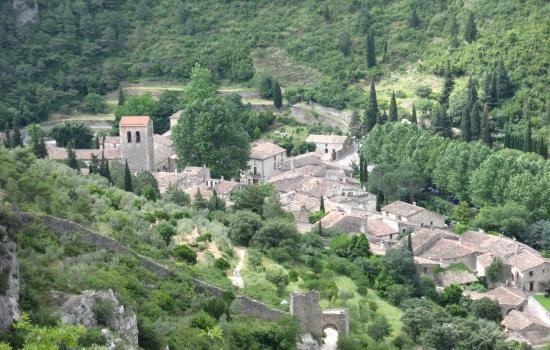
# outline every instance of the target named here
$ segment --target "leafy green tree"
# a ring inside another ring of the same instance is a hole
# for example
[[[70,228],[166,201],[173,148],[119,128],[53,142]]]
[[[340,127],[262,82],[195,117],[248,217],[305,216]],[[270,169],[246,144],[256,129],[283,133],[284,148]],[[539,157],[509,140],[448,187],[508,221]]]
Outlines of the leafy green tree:
[[[447,305],[454,304],[458,304],[462,298],[462,293],[463,291],[461,287],[455,284],[452,284],[444,288],[442,298],[445,304]]]
[[[106,108],[105,101],[104,97],[96,93],[90,93],[84,97],[84,103],[82,109],[84,111],[89,113],[96,114],[104,113]]]
[[[186,108],[178,122],[171,132],[179,167],[184,167],[188,165],[199,166],[205,165],[211,169],[212,176],[216,178],[222,176],[230,178],[237,177],[240,171],[247,168],[250,148],[248,141],[248,137],[241,124],[239,112],[232,103],[227,101],[220,97],[216,97],[193,103]]]
[[[472,301],[470,308],[474,316],[481,319],[485,319],[489,321],[492,321],[498,324],[502,321],[502,315],[501,308],[498,302],[487,298],[483,298],[481,299]]]
[[[261,185],[255,185],[247,186],[240,190],[236,191],[232,194],[232,200],[234,203],[234,208],[240,210],[249,210],[263,216],[263,205],[268,197],[274,194],[274,188],[269,184],[263,184]]]
[[[387,320],[385,316],[381,315],[377,315],[374,319],[367,327],[367,333],[371,338],[377,342],[381,342],[387,337],[391,334],[392,327]]]
[[[499,60],[498,64],[497,64],[495,73],[496,77],[497,94],[498,100],[502,100],[512,96],[513,94],[513,87],[511,83],[503,60]]]
[[[435,323],[431,328],[427,330],[423,337],[423,345],[429,349],[440,350],[446,350],[455,348],[460,338],[460,331],[455,323],[443,322],[441,323]]]
[[[151,114],[153,121],[153,129],[155,134],[162,134],[169,130],[169,117],[176,112],[177,112],[180,106],[180,95],[178,92],[169,90],[162,93],[157,104],[155,108]]]
[[[230,219],[228,234],[228,237],[234,242],[241,245],[248,246],[250,241],[254,236],[261,228],[263,224],[262,219],[258,214],[248,211],[237,211]]]
[[[283,220],[268,220],[263,226],[254,236],[251,242],[265,250],[272,248],[279,247],[288,249],[291,256],[296,252],[300,238],[299,234],[294,223]]]
[[[457,205],[453,208],[452,213],[453,217],[457,219],[461,224],[468,224],[473,217],[473,212],[471,208],[470,209],[470,205],[467,201],[463,200]]]
[[[134,191],[133,190],[132,177],[128,164],[128,162],[126,159],[125,163],[124,174],[124,190],[130,192]]]
[[[19,126],[19,122],[18,118],[14,118],[12,124],[12,129],[10,143],[10,148],[22,147],[23,145],[23,139]]]
[[[535,222],[528,226],[524,234],[522,234],[521,239],[523,242],[538,250],[550,250],[550,221],[544,220],[540,220]]]
[[[43,327],[31,324],[28,315],[24,314],[21,321],[14,324],[13,327],[17,333],[21,335],[24,341],[24,349],[71,349],[79,347],[78,340],[85,334],[86,330],[83,326],[63,325],[59,325],[55,327]]]
[[[91,149],[93,145],[93,132],[91,128],[82,122],[68,121],[61,124],[56,124],[49,133],[56,141],[57,147],[65,147],[70,144],[73,148],[80,149]]]
[[[163,195],[163,199],[181,206],[185,206],[190,204],[191,202],[189,195],[183,190],[180,189],[175,185],[170,184],[166,190]]]
[[[158,185],[158,183],[152,174],[148,171],[144,170],[139,170],[133,179],[133,189],[135,194],[146,197],[148,199],[153,201],[160,197],[160,191]]]
[[[273,92],[274,106],[278,109],[280,109],[282,106],[282,94],[280,86],[277,80],[274,80],[273,85]]]
[[[465,25],[465,31],[464,36],[465,40],[469,43],[471,43],[476,40],[477,36],[477,29],[475,20],[473,12],[469,11],[468,17],[467,21]]]
[[[283,269],[277,268],[275,269],[268,269],[266,272],[266,280],[272,283],[278,288],[282,290],[289,282],[289,278],[288,276]]]
[[[497,282],[501,280],[503,276],[502,277],[503,269],[503,265],[502,260],[498,257],[494,257],[491,263],[486,269],[486,275],[488,282]]]
[[[410,285],[416,284],[418,277],[418,275],[414,261],[413,255],[406,249],[390,249],[381,260],[392,280],[399,284]]]
[[[376,66],[376,52],[375,43],[374,32],[373,30],[369,30],[369,32],[367,36],[367,45],[366,43],[367,49],[367,64],[368,68]]]
[[[272,76],[266,75],[261,77],[260,77],[258,81],[258,89],[261,97],[266,99],[270,99],[273,98],[273,87],[274,79]]]
[[[358,139],[362,136],[362,131],[361,118],[359,113],[355,109],[352,114],[350,122],[349,129],[350,134],[353,138]]]
[[[6,121],[4,129],[5,138],[4,143],[5,147],[9,149],[11,148],[11,143],[12,145],[11,138],[11,133],[10,122],[8,121]]]
[[[355,235],[351,240],[349,247],[348,257],[350,260],[354,260],[357,258],[369,257],[371,254],[370,249],[370,245],[364,233],[359,235]]]
[[[221,211],[225,210],[226,206],[226,205],[225,201],[218,196],[216,191],[214,189],[213,194],[209,200],[208,201],[208,207],[210,211]]]
[[[189,247],[185,245],[180,245],[173,248],[170,254],[178,259],[186,262],[190,264],[196,264],[197,259],[197,255],[195,251]],[[169,234],[169,231],[165,233]],[[169,241],[170,240],[168,240],[167,245]]]
[[[213,81],[212,75],[211,71],[198,64],[196,64],[192,70],[190,82],[185,88],[181,105],[184,109],[194,103],[204,101],[216,97],[217,93],[217,88]]]
[[[476,227],[480,227],[487,231],[498,231],[506,235],[514,237],[520,237],[523,231],[527,229],[528,225],[526,219],[528,216],[527,210],[523,207],[515,203],[509,203],[502,205],[493,207],[487,206],[482,208],[472,224]]]
[[[175,228],[169,223],[164,221],[160,223],[155,227],[155,231],[165,242],[167,246],[170,242],[172,237],[173,236],[177,233],[176,232]]]
[[[527,98],[526,98],[524,102],[523,117],[527,122],[525,134],[523,142],[523,150],[526,152],[532,152],[533,150],[532,129],[530,112],[529,111],[529,102]]]
[[[392,122],[397,122],[398,120],[398,113],[397,106],[396,102],[395,91],[393,91],[392,94],[390,106],[390,111],[389,120]]]
[[[371,83],[369,101],[367,108],[365,112],[364,123],[364,128],[366,132],[370,132],[374,127],[378,118],[379,112],[378,106],[375,85],[373,80]]]
[[[115,120],[112,131],[113,135],[118,135],[118,126],[120,119],[124,116],[152,116],[157,107],[157,103],[151,94],[146,94],[142,95],[137,95],[131,96],[125,100],[124,104],[116,108],[115,115]]]
[[[419,337],[432,327],[434,320],[434,316],[428,309],[421,307],[416,307],[414,308],[410,308],[406,310],[401,319],[403,326],[404,331],[411,337],[414,342],[418,341]]]

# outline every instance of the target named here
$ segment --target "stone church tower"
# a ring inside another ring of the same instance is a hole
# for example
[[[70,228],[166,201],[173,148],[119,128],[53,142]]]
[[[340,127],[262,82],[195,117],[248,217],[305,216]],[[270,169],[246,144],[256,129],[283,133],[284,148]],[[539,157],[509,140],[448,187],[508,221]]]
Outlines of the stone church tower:
[[[127,160],[130,170],[134,171],[143,170],[153,171],[155,166],[154,155],[153,126],[152,119],[148,116],[126,116],[121,118],[119,127],[121,142],[121,157],[123,162]]]

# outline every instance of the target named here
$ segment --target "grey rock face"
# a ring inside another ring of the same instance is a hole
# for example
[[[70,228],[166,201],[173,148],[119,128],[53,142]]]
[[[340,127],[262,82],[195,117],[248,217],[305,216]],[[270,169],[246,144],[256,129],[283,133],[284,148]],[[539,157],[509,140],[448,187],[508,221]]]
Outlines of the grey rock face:
[[[37,23],[39,20],[39,9],[37,1],[33,1],[34,6],[29,6],[28,1],[24,0],[13,0],[12,5],[16,15],[16,19],[18,24]]]
[[[0,237],[3,236],[4,238],[2,242],[0,242],[0,270],[1,278],[7,280],[7,288],[4,292],[0,290],[0,328],[3,330],[8,330],[13,322],[20,320],[21,316],[18,304],[19,298],[20,283],[19,276],[19,262],[16,243],[7,236],[6,228],[0,225]]]
[[[306,333],[301,336],[300,340],[297,344],[297,349],[300,350],[320,350],[320,348],[319,344],[315,338],[309,333]]]
[[[106,321],[107,323],[106,328],[102,329],[102,333],[106,337],[109,348],[115,348],[119,343],[124,342],[128,349],[138,349],[138,332],[136,315],[132,312],[125,311],[123,304],[121,305],[111,289],[105,292],[93,291],[85,291],[79,295],[65,295],[58,292],[54,292],[54,297],[61,305],[61,322],[76,325],[82,325],[88,328],[99,326],[98,319],[95,310],[96,303],[101,302],[107,302],[112,306],[111,315]]]

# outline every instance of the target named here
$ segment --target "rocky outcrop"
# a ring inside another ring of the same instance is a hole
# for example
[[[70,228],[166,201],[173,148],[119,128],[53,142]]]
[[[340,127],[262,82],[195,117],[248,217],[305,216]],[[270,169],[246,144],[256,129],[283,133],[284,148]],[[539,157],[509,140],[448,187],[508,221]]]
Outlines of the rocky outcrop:
[[[0,236],[2,239],[0,246],[0,330],[8,330],[13,322],[20,320],[21,314],[18,306],[20,285],[19,274],[19,262],[16,243],[8,236],[6,227],[0,225]]]
[[[138,334],[137,319],[135,314],[126,310],[123,305],[121,305],[111,289],[108,290],[104,292],[96,291],[85,291],[81,294],[77,295],[70,295],[58,292],[53,293],[54,298],[60,306],[60,316],[63,323],[75,325],[82,325],[87,328],[100,327],[110,349],[114,349],[118,346],[123,346],[127,349],[138,349]],[[98,307],[100,303],[104,306],[102,308]]]
[[[320,347],[318,342],[310,333],[306,333],[301,336],[300,340],[297,344],[297,349],[300,350],[320,350]]]
[[[37,23],[39,20],[39,9],[37,1],[19,0],[13,0],[12,6],[14,11],[16,15],[16,20],[18,24],[24,25],[28,23]]]

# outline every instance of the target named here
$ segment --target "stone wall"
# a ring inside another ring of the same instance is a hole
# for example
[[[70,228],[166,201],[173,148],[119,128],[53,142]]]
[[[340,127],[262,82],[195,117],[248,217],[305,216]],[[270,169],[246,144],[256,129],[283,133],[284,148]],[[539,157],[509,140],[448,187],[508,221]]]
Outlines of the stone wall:
[[[324,329],[328,326],[335,326],[339,334],[343,334],[348,335],[349,333],[349,319],[347,309],[336,309],[332,310],[324,310],[323,315],[322,329]]]
[[[0,243],[0,274],[2,274],[1,278],[6,279],[7,285],[7,289],[4,291],[0,291],[0,330],[8,331],[13,322],[20,320],[21,314],[18,306],[20,285],[19,274],[19,262],[16,243],[8,237],[7,230],[4,226],[0,226],[0,238],[3,232],[3,239]]]
[[[290,296],[290,314],[295,316],[299,319],[302,332],[306,333],[310,333],[315,337],[320,337],[322,334],[322,319],[323,317],[319,303],[320,299],[320,293],[317,291],[311,291],[307,293],[292,292]]]

